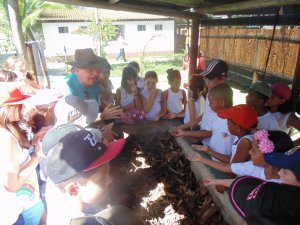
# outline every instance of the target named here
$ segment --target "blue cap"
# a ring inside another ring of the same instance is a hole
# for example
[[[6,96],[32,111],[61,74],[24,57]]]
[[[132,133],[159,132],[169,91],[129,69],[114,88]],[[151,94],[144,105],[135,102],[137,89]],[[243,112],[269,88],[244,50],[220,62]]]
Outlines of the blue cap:
[[[267,163],[273,166],[275,166],[279,168],[288,169],[292,171],[297,177],[300,177],[300,165],[299,167],[300,161],[300,146],[298,146],[284,153],[269,153],[264,155],[264,158]]]

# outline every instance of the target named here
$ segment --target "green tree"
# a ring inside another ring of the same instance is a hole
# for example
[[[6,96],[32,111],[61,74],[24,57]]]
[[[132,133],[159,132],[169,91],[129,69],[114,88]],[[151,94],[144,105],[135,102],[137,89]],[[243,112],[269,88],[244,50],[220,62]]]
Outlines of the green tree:
[[[86,27],[84,28],[80,28],[74,32],[74,33],[82,35],[88,35],[92,37],[95,46],[94,46],[97,50],[99,46],[100,47],[98,54],[106,58],[106,54],[104,49],[109,43],[116,35],[118,31],[118,27],[113,25],[113,20],[106,18],[102,17],[100,22],[97,21],[97,18],[93,21]]]
[[[6,53],[6,55],[8,51],[12,49],[13,45],[12,38],[12,33],[11,33],[9,21],[5,19],[1,20],[0,21],[0,32],[1,34],[3,39],[1,40],[0,47],[4,49]],[[3,18],[7,17],[6,14],[5,10],[3,6],[4,5],[0,5],[0,16]]]

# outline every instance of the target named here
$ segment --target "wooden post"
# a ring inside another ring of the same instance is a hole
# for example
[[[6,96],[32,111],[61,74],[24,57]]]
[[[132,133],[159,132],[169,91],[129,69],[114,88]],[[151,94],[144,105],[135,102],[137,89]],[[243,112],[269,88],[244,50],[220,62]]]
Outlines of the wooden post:
[[[295,73],[292,86],[292,97],[293,109],[300,113],[299,99],[300,87],[300,45],[298,45],[298,54],[296,66],[295,71]]]
[[[191,40],[190,52],[189,59],[190,57],[189,68],[189,79],[190,81],[190,77],[195,73],[197,60],[198,51],[199,33],[199,27],[200,21],[197,19],[193,19],[192,22]]]

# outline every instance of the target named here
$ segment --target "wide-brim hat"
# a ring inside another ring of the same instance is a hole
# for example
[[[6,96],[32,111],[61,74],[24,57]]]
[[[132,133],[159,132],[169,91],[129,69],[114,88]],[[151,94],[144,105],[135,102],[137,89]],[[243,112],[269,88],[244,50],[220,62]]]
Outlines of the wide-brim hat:
[[[57,120],[56,122],[56,126],[58,126],[64,124],[71,123],[79,125],[83,127],[85,127],[92,123],[97,119],[99,111],[99,105],[97,101],[93,99],[85,100],[80,99],[78,96],[75,96],[69,95],[59,100],[55,106],[54,111]]]
[[[106,59],[102,57],[100,57],[94,54],[93,50],[90,48],[86,48],[88,49],[77,49],[75,50],[74,61],[69,61],[65,63],[76,68],[87,69],[96,69],[100,70],[109,68],[110,70],[110,65]]]

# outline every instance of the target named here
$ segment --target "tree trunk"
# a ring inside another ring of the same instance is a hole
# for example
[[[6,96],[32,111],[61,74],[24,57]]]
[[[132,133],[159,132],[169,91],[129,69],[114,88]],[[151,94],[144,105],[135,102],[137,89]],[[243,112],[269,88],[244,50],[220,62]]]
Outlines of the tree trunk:
[[[11,29],[13,38],[18,54],[22,57],[23,57],[27,70],[29,66],[29,65],[27,52],[25,44],[25,40],[22,29],[22,22],[20,16],[19,8],[17,0],[7,0],[7,5]]]

